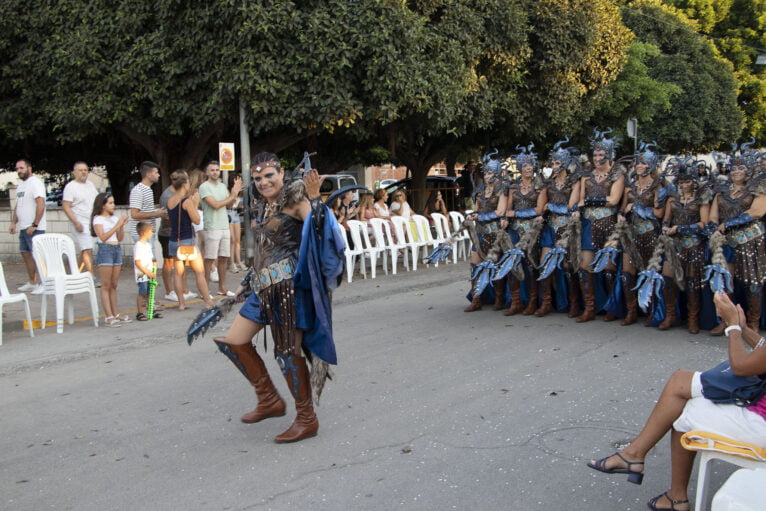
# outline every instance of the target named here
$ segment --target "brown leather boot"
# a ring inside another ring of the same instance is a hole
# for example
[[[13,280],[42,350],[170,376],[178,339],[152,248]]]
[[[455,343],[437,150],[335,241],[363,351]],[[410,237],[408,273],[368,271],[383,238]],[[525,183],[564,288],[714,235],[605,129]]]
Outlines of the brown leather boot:
[[[614,271],[606,270],[602,272],[603,279],[606,285],[607,297],[611,296],[613,290],[615,285],[615,281],[616,275]],[[614,321],[619,318],[610,312],[607,312],[602,320],[608,322]]]
[[[475,286],[474,288],[475,282],[473,279],[471,282],[471,289],[473,294],[471,303],[465,308],[464,307],[464,312],[470,312],[477,311],[482,309],[482,304],[481,295],[474,292]]]
[[[552,291],[553,275],[549,275],[543,282],[539,282],[541,289],[542,301],[540,307],[535,312],[535,316],[540,317],[546,316],[552,309]]]
[[[494,282],[495,302],[493,306],[493,310],[501,310],[505,308],[505,279],[501,279]]]
[[[626,326],[634,324],[637,320],[637,291],[632,290],[636,284],[636,278],[635,274],[629,273],[621,273],[621,281],[623,288],[623,292],[626,304],[627,312],[626,317],[621,321],[621,325]]]
[[[666,314],[664,319],[658,327],[661,330],[666,330],[672,327],[677,322],[676,305],[678,294],[678,289],[672,279],[664,276],[665,284],[664,288],[665,308]]]
[[[525,308],[521,299],[520,286],[519,280],[516,277],[512,276],[509,277],[510,283],[511,305],[504,313],[504,315],[511,316],[516,314],[522,311]]]
[[[218,346],[220,351],[225,354],[242,373],[254,387],[258,402],[257,407],[252,411],[242,416],[240,420],[245,423],[255,423],[267,418],[285,416],[285,403],[279,395],[269,376],[264,363],[251,343],[246,343],[242,345],[232,345],[225,343],[222,338],[213,340]]]
[[[306,360],[303,356],[279,354],[278,360],[290,390],[295,400],[297,415],[291,426],[283,433],[275,437],[275,443],[288,443],[295,442],[317,435],[319,424],[313,409],[312,392],[309,372]]]
[[[761,289],[759,285],[758,289],[748,290],[747,297],[747,302],[748,306],[746,316],[747,326],[756,332],[759,332],[759,327],[762,310],[762,300]]]
[[[699,331],[699,295],[696,291],[694,291],[691,283],[687,282],[687,312],[688,332],[692,334],[697,334]]]
[[[528,288],[529,290],[529,299],[526,307],[523,311],[522,315],[530,315],[534,314],[538,307],[538,300],[539,292],[538,283],[535,279],[535,274],[530,270],[528,274],[529,276],[528,280],[529,284]]]
[[[579,286],[576,272],[573,270],[565,272],[568,290],[568,301],[569,303],[568,318],[575,318],[580,315],[579,296]]]
[[[593,320],[596,318],[595,310],[594,278],[593,274],[586,270],[579,270],[578,272],[580,283],[580,287],[585,309],[581,315],[576,320],[577,323],[581,323]]]

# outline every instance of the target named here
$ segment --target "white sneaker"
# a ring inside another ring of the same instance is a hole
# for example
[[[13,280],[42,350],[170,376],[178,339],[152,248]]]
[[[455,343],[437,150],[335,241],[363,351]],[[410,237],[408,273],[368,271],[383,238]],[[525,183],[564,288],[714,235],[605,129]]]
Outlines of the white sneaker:
[[[248,270],[248,266],[246,264],[242,263],[240,263],[240,267],[243,272],[247,272]]]
[[[235,293],[229,290],[225,294],[225,296],[230,297],[234,297],[235,295]],[[222,294],[224,293],[219,293]]]
[[[18,287],[18,291],[26,292],[34,290],[36,286],[35,284],[28,282]]]
[[[240,272],[241,271],[238,265],[236,264],[232,264],[229,269],[230,272],[236,274]]]
[[[211,282],[217,283],[218,281],[219,283],[219,277],[218,272],[216,269],[215,271],[211,271],[210,278]]]
[[[177,302],[179,301],[176,293],[174,290],[164,296],[164,299],[168,301]]]
[[[38,295],[43,294],[45,289],[43,285],[38,285],[34,287],[34,288],[31,292],[31,294]]]
[[[185,300],[189,300],[194,299],[198,297],[197,293],[191,292],[191,291],[187,293],[184,293],[184,295],[183,295]]]

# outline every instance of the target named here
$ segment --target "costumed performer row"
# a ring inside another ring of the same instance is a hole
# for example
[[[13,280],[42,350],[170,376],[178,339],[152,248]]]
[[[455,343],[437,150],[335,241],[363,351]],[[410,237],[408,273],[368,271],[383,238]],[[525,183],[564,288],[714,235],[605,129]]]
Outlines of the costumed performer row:
[[[315,170],[307,171],[301,180],[300,173],[285,173],[276,154],[260,153],[252,161],[251,172],[255,188],[252,221],[255,255],[252,265],[254,276],[252,280],[253,291],[243,305],[225,337],[213,340],[254,388],[258,401],[257,408],[241,417],[242,422],[255,423],[267,418],[285,416],[285,403],[274,386],[263,360],[255,350],[252,339],[268,324],[272,334],[274,355],[294,399],[297,415],[291,426],[275,438],[276,443],[294,442],[317,435],[319,424],[313,406],[313,396],[317,400],[329,372],[328,364],[337,364],[332,328],[329,292],[336,287],[342,274],[344,244],[341,231],[331,212],[319,199],[321,180]]]

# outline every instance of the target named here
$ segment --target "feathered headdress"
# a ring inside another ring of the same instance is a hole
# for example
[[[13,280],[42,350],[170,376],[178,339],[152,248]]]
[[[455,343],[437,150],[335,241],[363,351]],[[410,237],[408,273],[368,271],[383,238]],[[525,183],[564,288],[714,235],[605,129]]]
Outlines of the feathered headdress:
[[[568,148],[563,146],[569,142],[569,137],[564,138],[566,139],[556,142],[550,154],[550,162],[557,161],[561,161],[561,166],[553,171],[557,173],[569,168],[574,163],[579,165],[580,164],[578,156],[580,152],[575,148]]]
[[[658,168],[660,161],[660,154],[650,149],[657,146],[656,142],[646,143],[648,142],[641,141],[638,150],[634,156],[635,165],[641,163],[648,165],[647,172],[653,172]]]
[[[521,174],[522,167],[526,164],[531,164],[536,173],[538,169],[538,158],[537,154],[532,152],[535,144],[531,143],[525,147],[517,145],[516,150],[520,152],[512,157],[515,159],[517,171]]]
[[[601,150],[605,151],[607,159],[611,161],[615,160],[616,150],[618,146],[618,139],[610,139],[606,137],[614,130],[610,128],[602,132],[596,128],[594,131],[594,136],[589,139],[592,151],[596,151]]]

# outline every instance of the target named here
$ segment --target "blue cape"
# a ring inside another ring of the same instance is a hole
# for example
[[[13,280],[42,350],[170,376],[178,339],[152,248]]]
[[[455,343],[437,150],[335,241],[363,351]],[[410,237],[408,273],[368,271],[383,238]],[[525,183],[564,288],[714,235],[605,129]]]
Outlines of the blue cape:
[[[311,292],[313,307],[308,308],[308,321],[311,327],[304,332],[303,343],[313,355],[330,364],[337,364],[337,359],[332,328],[332,319],[329,292],[335,289],[344,270],[344,256],[345,246],[340,226],[328,206],[320,205],[324,210],[322,226],[317,227],[313,208],[304,222],[302,233],[302,238],[294,281],[294,287]]]

